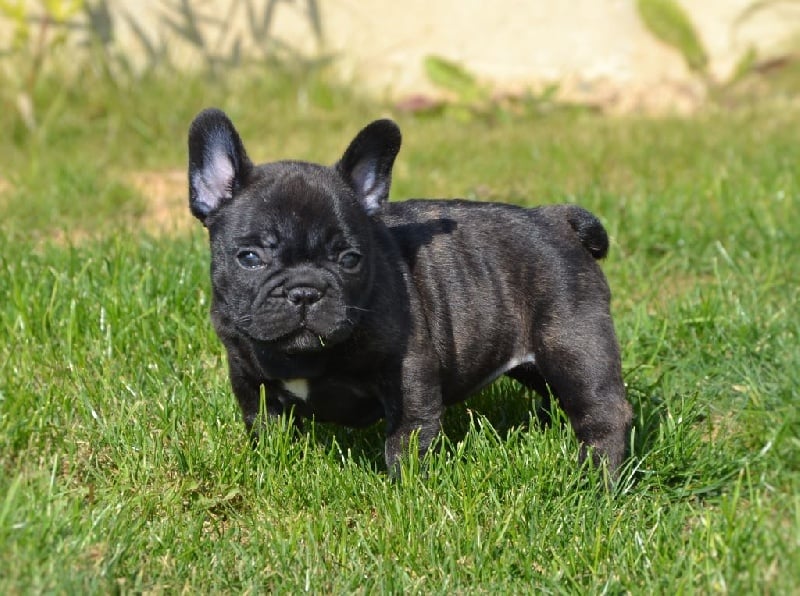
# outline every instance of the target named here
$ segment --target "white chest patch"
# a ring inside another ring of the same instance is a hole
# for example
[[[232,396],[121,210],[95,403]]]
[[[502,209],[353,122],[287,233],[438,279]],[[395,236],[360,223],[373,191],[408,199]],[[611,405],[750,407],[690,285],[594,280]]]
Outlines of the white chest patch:
[[[297,398],[305,402],[308,398],[309,392],[308,379],[297,378],[295,379],[287,379],[283,381],[283,387]]]

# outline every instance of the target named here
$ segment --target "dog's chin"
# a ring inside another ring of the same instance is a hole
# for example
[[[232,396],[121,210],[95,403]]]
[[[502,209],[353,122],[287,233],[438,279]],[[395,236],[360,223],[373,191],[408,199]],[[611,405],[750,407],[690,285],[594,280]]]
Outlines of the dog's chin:
[[[278,352],[291,355],[316,353],[330,348],[341,343],[351,336],[352,328],[343,326],[322,334],[307,328],[300,328],[278,338],[265,339],[251,336],[249,337],[262,347]]]

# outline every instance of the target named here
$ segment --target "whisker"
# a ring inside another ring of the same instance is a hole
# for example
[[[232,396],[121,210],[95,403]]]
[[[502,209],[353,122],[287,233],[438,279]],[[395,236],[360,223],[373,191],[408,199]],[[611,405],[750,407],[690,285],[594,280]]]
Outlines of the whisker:
[[[356,306],[351,305],[347,305],[346,308],[356,310],[363,312],[372,312],[372,310]]]

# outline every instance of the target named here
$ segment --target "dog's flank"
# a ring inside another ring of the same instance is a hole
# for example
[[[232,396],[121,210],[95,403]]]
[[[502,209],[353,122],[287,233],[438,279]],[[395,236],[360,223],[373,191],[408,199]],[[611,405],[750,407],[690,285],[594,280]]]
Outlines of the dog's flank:
[[[363,128],[332,167],[293,160],[253,165],[234,126],[220,110],[206,110],[197,116],[189,132],[189,196],[191,212],[208,228],[211,248],[212,322],[227,351],[231,383],[249,429],[259,413],[261,386],[265,387],[269,415],[286,413],[358,427],[386,419],[386,464],[394,471],[414,432],[422,454],[439,431],[443,407],[464,399],[504,373],[545,396],[553,393],[566,413],[586,453],[616,470],[624,457],[631,411],[625,397],[618,346],[609,310],[610,292],[597,260],[606,256],[609,244],[605,229],[595,215],[573,204],[532,208],[461,200],[414,200],[388,203],[392,167],[400,145],[400,130],[390,120],[379,120]]]

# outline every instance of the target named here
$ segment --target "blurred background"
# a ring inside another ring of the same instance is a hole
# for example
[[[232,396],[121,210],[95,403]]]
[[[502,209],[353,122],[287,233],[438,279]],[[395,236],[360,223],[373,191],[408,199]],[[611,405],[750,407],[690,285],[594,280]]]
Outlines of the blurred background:
[[[794,59],[798,45],[800,3],[792,0],[709,0],[701,3],[675,0],[574,0],[557,4],[543,0],[503,0],[490,4],[476,0],[428,2],[422,0],[357,2],[350,0],[144,0],[135,3],[111,0],[1,0],[0,25],[4,57],[29,53],[39,69],[66,52],[73,63],[85,59],[79,48],[99,50],[113,76],[137,76],[156,68],[231,68],[257,59],[327,69],[341,81],[382,97],[402,98],[419,95],[439,95],[447,85],[431,59],[455,63],[467,74],[500,93],[540,92],[556,85],[558,99],[587,102],[614,110],[692,110],[708,96],[708,84],[729,84],[748,75],[787,66]]]
[[[541,0],[368,2],[345,0],[115,0],[0,0],[0,123],[6,140],[0,144],[0,205],[7,227],[29,230],[79,227],[133,217],[168,222],[187,221],[172,210],[184,199],[183,137],[193,114],[210,104],[228,110],[256,151],[257,160],[290,156],[331,161],[346,137],[369,118],[386,114],[403,120],[407,129],[421,118],[490,126],[523,118],[559,123],[551,117],[566,111],[607,115],[676,117],[766,103],[784,112],[800,88],[800,2],[788,0],[710,0],[702,3],[673,0],[576,0],[558,3]],[[487,195],[480,179],[454,188],[447,178],[429,177],[421,191],[404,183],[402,154],[398,182],[404,191]],[[322,125],[326,134],[310,143],[304,132]],[[584,188],[557,189],[562,196]]]

